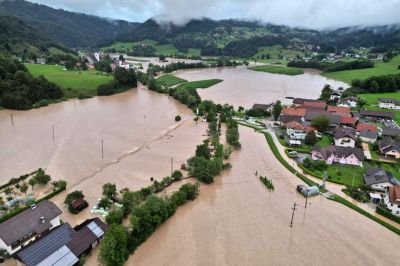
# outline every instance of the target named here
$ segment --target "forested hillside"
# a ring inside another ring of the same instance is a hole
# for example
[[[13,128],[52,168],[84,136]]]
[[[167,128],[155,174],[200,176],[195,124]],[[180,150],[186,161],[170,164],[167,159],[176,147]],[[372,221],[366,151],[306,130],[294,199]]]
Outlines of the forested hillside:
[[[61,44],[71,47],[88,47],[99,44],[105,40],[112,39],[121,33],[131,29],[137,24],[124,21],[116,20],[110,20],[94,16],[84,14],[65,11],[56,9],[43,5],[36,4],[22,0],[6,0],[0,2],[0,15],[7,15],[14,16],[22,20],[35,29],[38,33],[47,38]]]

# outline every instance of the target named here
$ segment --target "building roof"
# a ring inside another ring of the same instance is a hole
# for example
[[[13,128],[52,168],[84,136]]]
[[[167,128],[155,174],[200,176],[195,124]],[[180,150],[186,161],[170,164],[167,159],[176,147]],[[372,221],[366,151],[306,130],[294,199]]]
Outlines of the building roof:
[[[385,154],[386,153],[390,151],[395,150],[399,152],[400,152],[400,143],[393,140],[392,138],[388,137],[384,137],[379,143],[379,148],[381,152]]]
[[[400,129],[396,128],[392,128],[384,127],[382,129],[382,135],[385,136],[394,137],[399,135],[400,137]]]
[[[308,108],[308,107],[312,108],[321,109],[325,110],[326,106],[326,102],[324,101],[304,101],[303,106],[304,108]]]
[[[391,103],[395,105],[400,105],[400,101],[392,98],[380,98],[379,97],[378,102],[383,103]]]
[[[361,123],[357,125],[357,131],[360,132],[367,130],[371,131],[376,133],[377,131],[377,127],[378,126],[369,124]]]
[[[351,110],[350,107],[338,106],[328,106],[327,111],[334,113],[350,114]]]
[[[8,245],[10,245],[21,239],[31,233],[40,234],[46,231],[53,226],[48,222],[63,213],[53,202],[47,201],[42,201],[35,206],[30,208],[11,218],[7,220],[0,224],[0,238]],[[44,222],[43,224],[40,217],[44,217]]]
[[[293,100],[293,104],[298,105],[303,105],[305,101],[310,102],[317,102],[320,100],[312,99],[298,98],[294,98]]]
[[[364,176],[364,180],[366,185],[370,186],[371,185],[387,182],[392,182],[393,178],[392,174],[391,173],[384,170],[385,169],[377,168],[369,168]]]
[[[377,111],[365,110],[361,110],[360,113],[361,116],[364,117],[372,117],[384,119],[389,119],[393,120],[395,116],[395,113],[393,112]]]
[[[376,140],[378,136],[377,132],[372,131],[368,129],[366,130],[364,130],[359,133],[359,136],[365,138],[373,139]]]
[[[78,260],[77,256],[73,252],[65,246],[72,240],[72,236],[74,233],[73,229],[67,224],[62,224],[52,230],[29,245],[25,247],[16,253],[15,257],[26,265],[28,266],[39,265],[74,265]]]
[[[293,116],[304,117],[306,114],[306,109],[302,108],[293,108],[287,107],[282,110],[282,114],[285,115]]]
[[[264,110],[266,111],[272,107],[273,106],[272,102],[271,104],[257,104],[257,103],[253,105],[252,108],[253,109],[259,108]]]
[[[86,200],[85,202],[84,198],[80,198],[73,200],[71,204],[71,207],[74,209],[76,209],[80,207],[84,204],[85,204]]]
[[[358,100],[358,98],[354,96],[351,96],[347,97],[343,99],[342,100],[342,101],[353,102],[357,102]]]
[[[347,125],[351,125],[355,126],[357,122],[357,119],[353,117],[349,117],[341,116],[341,119],[340,123],[343,124]]]
[[[15,254],[16,259],[28,266],[39,265],[57,265],[61,266],[70,265],[74,265],[79,260],[78,258],[96,241],[103,236],[108,228],[109,227],[98,218],[88,220],[74,228],[71,228],[69,224],[63,224],[51,230],[27,246],[23,248]]]
[[[346,147],[336,146],[330,145],[332,146],[324,147],[316,147],[312,150],[320,153],[324,160],[328,159],[333,153],[336,157],[347,157],[353,154],[360,161],[364,160],[364,154],[362,149],[356,148]]]
[[[303,126],[298,122],[294,121],[287,123],[286,126],[287,128],[299,130],[304,130]]]
[[[388,190],[389,194],[389,199],[390,203],[395,204],[400,204],[400,186],[393,186],[388,188],[390,189]]]
[[[279,116],[279,120],[281,123],[285,123],[285,124],[289,122],[295,121],[300,123],[301,121],[302,123],[302,118],[297,116],[281,115]]]
[[[339,127],[335,129],[334,137],[335,139],[339,139],[344,137],[348,137],[354,139],[352,140],[356,140],[356,133],[354,129],[350,128],[343,128]]]

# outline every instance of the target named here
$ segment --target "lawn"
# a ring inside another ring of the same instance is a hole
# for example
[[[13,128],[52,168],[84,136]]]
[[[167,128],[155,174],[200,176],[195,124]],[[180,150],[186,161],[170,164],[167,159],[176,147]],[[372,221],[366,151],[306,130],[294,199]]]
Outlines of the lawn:
[[[127,52],[128,50],[132,50],[132,48],[136,45],[140,44],[149,45],[156,45],[157,43],[156,41],[152,40],[142,40],[144,41],[136,42],[116,42],[109,46],[103,47],[102,46],[101,50],[114,49],[119,52]]]
[[[178,50],[171,44],[167,44],[163,45],[155,45],[154,47],[156,51],[155,50],[156,55],[173,55],[178,54]]]
[[[400,70],[397,68],[400,64],[400,56],[395,56],[392,60],[388,62],[376,61],[374,68],[362,69],[341,71],[326,73],[321,74],[326,77],[343,81],[350,84],[353,79],[367,79],[368,77],[375,76],[391,74],[400,74]]]
[[[367,104],[365,107],[366,109],[371,110],[387,111],[394,112],[395,114],[395,120],[400,126],[400,111],[398,110],[384,109],[382,109],[377,106],[378,104],[377,102],[379,98],[393,98],[397,100],[400,100],[400,91],[399,91],[395,93],[389,93],[369,94],[358,94],[358,97],[362,98],[366,100]]]
[[[322,147],[326,147],[332,145],[333,139],[331,137],[324,135],[323,135],[321,139],[316,143],[317,146]]]
[[[182,88],[190,90],[190,89],[207,88],[212,86],[223,81],[224,80],[218,79],[208,79],[210,80],[205,80],[195,81],[184,83],[180,85],[179,84],[179,88]]]
[[[160,77],[156,79],[159,84],[165,87],[169,87],[186,82],[188,81],[180,78],[170,74],[165,74]]]
[[[106,83],[112,80],[114,76],[94,71],[72,71],[64,70],[64,66],[51,65],[25,64],[31,74],[35,76],[43,75],[49,80],[59,85],[63,90],[66,98],[73,98],[78,97],[79,93],[84,93],[85,95],[92,96],[96,95],[96,90],[98,85]]]
[[[283,66],[261,65],[263,66],[256,66],[248,68],[248,69],[256,71],[266,72],[275,74],[294,75],[299,75],[304,73],[304,71],[303,70],[299,68],[295,68]]]
[[[354,176],[354,186],[358,186],[364,184],[363,177],[364,172],[365,174],[365,169],[361,167],[352,166],[346,165],[334,164],[332,165],[328,165],[327,174],[328,172],[328,181],[332,181],[338,183],[351,186],[353,181],[353,174]],[[321,177],[323,177],[324,173],[323,172],[314,170],[313,172]]]

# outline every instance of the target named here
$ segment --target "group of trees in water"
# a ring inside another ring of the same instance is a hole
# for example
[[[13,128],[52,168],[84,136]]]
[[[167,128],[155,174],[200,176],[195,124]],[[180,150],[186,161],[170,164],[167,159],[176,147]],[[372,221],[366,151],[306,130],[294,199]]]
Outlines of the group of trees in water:
[[[130,88],[137,87],[137,78],[135,70],[131,69],[128,70],[124,68],[119,68],[119,67],[115,69],[114,74],[114,80],[108,83],[99,85],[97,89],[97,95],[111,95],[125,90]]]
[[[378,93],[395,92],[400,89],[400,74],[394,74],[390,75],[373,76],[368,78],[364,80],[357,79],[352,81],[352,90],[356,91],[359,93]]]
[[[63,97],[63,93],[60,87],[54,83],[48,81],[45,77],[41,76],[37,78],[33,77],[28,71],[23,64],[18,61],[4,55],[0,55],[0,103],[4,108],[23,110],[46,105],[51,101],[59,99]]]
[[[374,63],[372,61],[368,60],[359,60],[344,62],[346,61],[339,61],[332,63],[328,62],[324,62],[313,60],[309,61],[299,60],[294,60],[289,62],[288,62],[287,66],[290,67],[308,68],[312,68],[320,70],[326,72],[331,72],[347,70],[359,69],[368,68],[372,68],[374,67]]]

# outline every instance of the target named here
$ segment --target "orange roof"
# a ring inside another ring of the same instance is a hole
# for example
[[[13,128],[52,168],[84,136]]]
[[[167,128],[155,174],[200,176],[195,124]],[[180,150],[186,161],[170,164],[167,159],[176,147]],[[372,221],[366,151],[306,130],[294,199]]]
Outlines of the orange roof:
[[[306,113],[306,109],[300,108],[285,108],[282,110],[282,114],[285,115],[293,116],[304,117]]]
[[[311,126],[304,126],[304,131],[307,133],[311,131],[317,132],[317,129],[315,127]]]
[[[346,124],[355,125],[357,121],[356,118],[352,117],[341,117],[341,119],[340,123],[342,124]]]
[[[287,129],[288,128],[300,130],[303,130],[303,126],[299,123],[295,121],[293,121],[286,124]]]
[[[306,101],[303,103],[303,107],[310,107],[314,108],[325,109],[326,107],[326,102],[322,101]]]
[[[330,112],[337,113],[346,113],[350,114],[351,110],[351,108],[350,107],[336,106],[328,106],[328,109],[326,109]]]
[[[368,130],[373,132],[377,132],[377,126],[369,124],[365,124],[362,123],[358,124],[357,129],[358,132],[363,132],[361,131]]]

